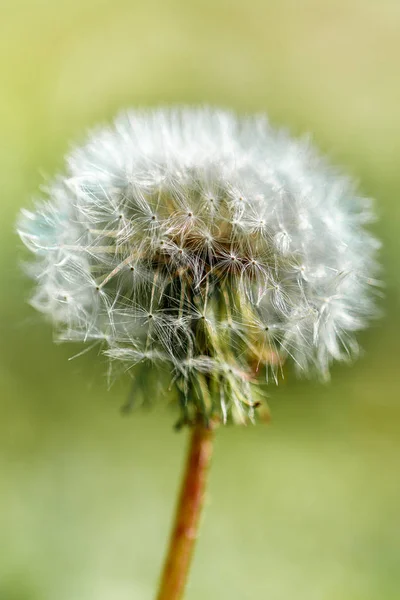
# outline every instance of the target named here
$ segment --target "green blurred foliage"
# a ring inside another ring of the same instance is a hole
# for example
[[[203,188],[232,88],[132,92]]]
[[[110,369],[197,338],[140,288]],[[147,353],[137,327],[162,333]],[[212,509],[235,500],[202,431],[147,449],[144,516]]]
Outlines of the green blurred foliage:
[[[302,0],[194,1],[62,0],[1,0],[0,37],[0,177],[2,193],[0,231],[0,412],[0,600],[120,600],[152,598],[163,555],[183,457],[185,433],[173,433],[174,413],[162,404],[155,412],[140,411],[123,418],[119,410],[129,394],[129,382],[123,380],[107,393],[104,360],[93,355],[67,361],[79,348],[53,346],[50,328],[24,303],[30,289],[18,266],[24,254],[13,229],[18,208],[28,205],[46,176],[59,169],[71,141],[82,139],[88,127],[108,119],[122,107],[177,103],[212,103],[244,112],[267,111],[274,123],[287,125],[295,135],[311,131],[318,145],[361,182],[362,193],[376,197],[380,220],[374,229],[384,242],[382,258],[386,283],[385,318],[360,337],[366,354],[353,368],[336,366],[330,386],[288,380],[269,391],[273,420],[269,427],[227,428],[218,434],[207,509],[187,599],[393,600],[399,598],[400,534],[398,511],[400,496],[398,463],[400,458],[399,347],[400,127],[400,82],[398,64],[400,49],[400,3],[395,0]]]

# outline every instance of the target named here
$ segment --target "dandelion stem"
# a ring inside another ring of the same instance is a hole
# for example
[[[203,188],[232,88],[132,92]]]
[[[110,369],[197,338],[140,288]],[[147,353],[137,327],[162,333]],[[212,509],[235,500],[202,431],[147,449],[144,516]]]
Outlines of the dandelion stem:
[[[208,471],[211,459],[213,447],[213,425],[206,426],[203,422],[199,422],[192,429],[185,472],[183,478],[182,486],[175,517],[175,521],[172,532],[160,584],[157,600],[180,600],[183,596],[194,548],[198,533],[200,516],[204,502]]]

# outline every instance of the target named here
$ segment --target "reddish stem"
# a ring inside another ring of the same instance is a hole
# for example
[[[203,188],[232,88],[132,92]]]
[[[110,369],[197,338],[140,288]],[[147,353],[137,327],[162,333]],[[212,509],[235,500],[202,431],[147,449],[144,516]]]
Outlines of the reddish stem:
[[[199,423],[192,427],[188,456],[179,500],[176,511],[175,521],[161,579],[157,600],[180,600],[183,595],[194,548],[198,532],[199,520],[204,501],[207,478],[213,447],[213,432],[212,428]]]

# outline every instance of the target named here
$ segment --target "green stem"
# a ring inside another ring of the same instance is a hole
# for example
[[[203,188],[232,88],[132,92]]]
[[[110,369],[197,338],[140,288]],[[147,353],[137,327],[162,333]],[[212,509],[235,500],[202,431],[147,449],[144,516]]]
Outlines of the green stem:
[[[211,459],[213,447],[213,428],[200,422],[192,427],[187,461],[179,500],[176,511],[175,521],[161,579],[157,600],[180,600],[183,596],[193,553],[194,548],[198,533],[199,522],[204,500],[208,471]]]

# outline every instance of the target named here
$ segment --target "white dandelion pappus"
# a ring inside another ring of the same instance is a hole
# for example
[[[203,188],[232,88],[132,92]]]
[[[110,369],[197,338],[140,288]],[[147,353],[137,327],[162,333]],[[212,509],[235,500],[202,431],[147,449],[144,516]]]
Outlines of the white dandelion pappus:
[[[272,371],[275,379],[285,360],[291,361],[298,372],[327,378],[332,360],[346,360],[358,352],[354,333],[365,326],[376,313],[373,289],[378,268],[376,257],[379,243],[364,227],[374,218],[370,201],[359,196],[351,180],[331,167],[305,140],[292,140],[286,132],[274,129],[263,116],[241,118],[223,110],[181,108],[126,112],[120,115],[113,125],[97,130],[67,157],[66,174],[56,178],[45,190],[46,200],[38,202],[34,212],[22,210],[17,231],[36,259],[27,269],[37,286],[31,303],[54,321],[61,341],[103,342],[106,355],[138,369],[151,362],[168,366],[181,399],[182,422],[189,422],[199,410],[206,420],[219,414],[223,421],[253,419],[257,398],[256,380]]]

